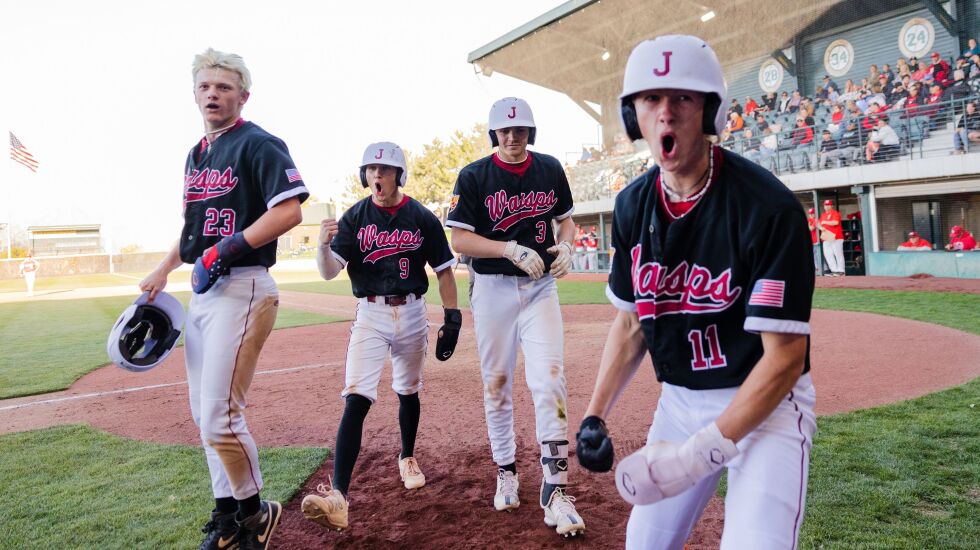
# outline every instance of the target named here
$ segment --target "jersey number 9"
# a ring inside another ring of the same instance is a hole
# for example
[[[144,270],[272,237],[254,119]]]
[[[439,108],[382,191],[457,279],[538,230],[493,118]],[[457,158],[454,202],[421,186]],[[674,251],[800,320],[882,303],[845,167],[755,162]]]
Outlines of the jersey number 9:
[[[408,258],[399,258],[399,265],[400,271],[399,275],[401,279],[407,279],[409,275],[410,266],[410,262]]]

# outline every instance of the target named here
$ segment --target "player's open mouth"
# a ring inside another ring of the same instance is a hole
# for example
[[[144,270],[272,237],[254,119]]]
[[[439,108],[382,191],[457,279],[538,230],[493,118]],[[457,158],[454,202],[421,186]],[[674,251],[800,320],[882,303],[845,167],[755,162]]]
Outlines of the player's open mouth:
[[[206,105],[206,109],[209,110],[216,110],[220,108],[219,105],[212,103],[210,103]]]
[[[375,184],[376,192],[379,194],[381,194],[382,190],[382,186],[380,182],[376,182]]]
[[[664,158],[672,158],[676,151],[675,147],[676,143],[676,139],[672,133],[666,133],[661,136],[661,148],[662,154]]]

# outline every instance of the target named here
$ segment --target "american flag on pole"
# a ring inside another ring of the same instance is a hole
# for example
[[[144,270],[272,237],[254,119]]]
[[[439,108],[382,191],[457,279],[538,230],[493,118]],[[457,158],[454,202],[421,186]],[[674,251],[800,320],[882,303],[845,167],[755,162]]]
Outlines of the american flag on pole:
[[[781,280],[763,279],[759,279],[755,284],[751,293],[748,304],[756,306],[783,307],[785,286],[785,282]]]
[[[36,172],[39,165],[40,164],[12,132],[8,132],[10,139],[10,158],[14,161],[24,166],[34,172]]]

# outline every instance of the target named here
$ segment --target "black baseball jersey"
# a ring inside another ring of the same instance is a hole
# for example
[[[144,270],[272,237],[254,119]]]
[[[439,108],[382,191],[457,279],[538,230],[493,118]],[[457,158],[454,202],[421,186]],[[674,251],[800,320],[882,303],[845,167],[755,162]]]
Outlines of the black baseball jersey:
[[[793,194],[768,171],[732,152],[713,146],[714,164],[707,192],[686,214],[676,219],[665,210],[660,194],[659,168],[654,168],[631,183],[616,198],[611,239],[615,250],[606,294],[618,309],[637,312],[658,380],[693,389],[711,389],[739,386],[763,355],[761,332],[808,334],[814,281],[810,237],[803,208]],[[803,373],[809,370],[809,341]]]
[[[407,196],[402,204],[393,214],[373,203],[372,196],[362,199],[344,213],[338,224],[338,232],[330,243],[331,252],[347,269],[352,285],[353,294],[358,298],[368,296],[400,296],[412,293],[424,294],[428,288],[428,278],[424,267],[426,262],[437,272],[455,265],[455,260],[442,226],[436,216],[417,201]]]
[[[186,163],[183,197],[184,223],[179,249],[181,261],[192,264],[205,250],[225,237],[244,230],[251,225],[269,209],[283,201],[295,197],[302,203],[309,194],[283,141],[250,122],[243,122],[213,142],[209,152],[206,142],[197,143],[189,152]],[[273,240],[234,262],[233,266],[271,266],[275,264],[277,241]]]
[[[519,244],[535,250],[544,262],[547,273],[555,256],[546,251],[555,244],[551,219],[562,221],[572,215],[573,201],[568,181],[561,163],[555,158],[545,154],[528,152],[530,163],[522,177],[506,170],[496,163],[493,154],[472,163],[460,170],[451,201],[447,225],[469,230],[481,236],[498,241],[515,241]],[[473,258],[472,267],[478,274],[528,275],[504,258]]]

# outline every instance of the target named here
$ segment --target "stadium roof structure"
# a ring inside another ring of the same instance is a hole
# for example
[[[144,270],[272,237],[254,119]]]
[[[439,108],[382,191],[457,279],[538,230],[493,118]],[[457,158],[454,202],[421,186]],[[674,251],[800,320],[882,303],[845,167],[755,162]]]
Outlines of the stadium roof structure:
[[[600,114],[586,102],[600,105],[607,104],[618,96],[625,62],[632,48],[644,39],[663,34],[694,34],[710,42],[727,71],[736,62],[779,51],[791,45],[797,37],[835,28],[874,13],[882,13],[924,3],[909,0],[698,0],[570,0],[470,53],[468,59],[476,72],[489,76],[497,72],[564,93],[601,123]]]

